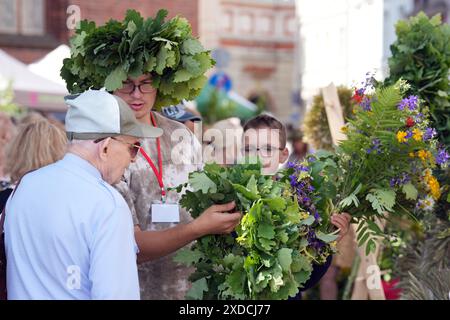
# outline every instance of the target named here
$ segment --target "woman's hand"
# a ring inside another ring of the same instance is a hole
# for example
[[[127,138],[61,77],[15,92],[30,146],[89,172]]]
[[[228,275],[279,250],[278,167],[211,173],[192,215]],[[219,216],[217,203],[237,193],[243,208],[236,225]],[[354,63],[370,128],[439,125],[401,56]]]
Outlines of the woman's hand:
[[[345,212],[339,213],[341,214],[336,213],[332,214],[331,219],[331,223],[339,229],[339,235],[336,241],[340,241],[348,232],[351,219],[351,215]]]
[[[231,202],[226,204],[220,204],[213,205],[204,211],[201,215],[191,222],[192,226],[196,227],[195,231],[198,237],[199,237],[211,234],[227,234],[232,232],[239,223],[242,217],[242,213],[235,211],[235,202]],[[230,211],[234,211],[231,214]]]

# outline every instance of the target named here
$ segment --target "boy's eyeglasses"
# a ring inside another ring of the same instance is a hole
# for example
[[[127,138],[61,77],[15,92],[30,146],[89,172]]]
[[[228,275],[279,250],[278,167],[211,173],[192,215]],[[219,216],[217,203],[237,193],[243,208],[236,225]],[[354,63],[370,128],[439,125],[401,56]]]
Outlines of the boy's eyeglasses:
[[[145,82],[137,85],[132,82],[124,82],[122,88],[118,89],[119,92],[126,94],[130,94],[134,92],[136,88],[137,87],[141,93],[151,93],[155,91],[156,89],[152,86],[151,82]]]
[[[110,138],[114,140],[128,145],[130,154],[133,159],[136,158],[136,157],[138,153],[141,148],[141,146],[140,142],[132,143],[127,142],[116,138],[114,137],[109,137]],[[108,137],[104,137],[105,138],[101,138],[94,140],[94,143],[98,143],[108,138]]]
[[[268,157],[273,155],[276,151],[280,151],[284,150],[284,148],[278,147],[276,147],[268,145],[268,146],[259,147],[259,148],[252,146],[246,146],[243,148],[243,152],[246,154],[250,154],[255,155],[258,153],[262,156],[266,156]]]

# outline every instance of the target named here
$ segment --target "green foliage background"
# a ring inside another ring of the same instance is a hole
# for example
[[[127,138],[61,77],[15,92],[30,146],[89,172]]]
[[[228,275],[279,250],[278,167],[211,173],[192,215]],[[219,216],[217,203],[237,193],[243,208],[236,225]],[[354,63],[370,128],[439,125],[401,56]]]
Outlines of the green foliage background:
[[[411,86],[409,94],[417,95],[426,102],[430,109],[434,127],[439,131],[441,141],[450,146],[450,87],[449,83],[450,57],[450,25],[442,23],[440,15],[429,18],[422,12],[416,16],[404,21],[399,21],[396,26],[397,39],[391,46],[392,56],[389,61],[390,76],[384,81],[384,85],[391,85],[401,78],[408,81]]]
[[[311,108],[306,115],[303,126],[304,133],[306,141],[316,149],[333,150],[332,139],[328,122],[324,103],[322,95],[320,94],[314,96]],[[352,110],[357,104],[351,99],[354,91],[344,86],[337,87],[339,99],[343,110],[343,114],[345,119],[352,117]]]

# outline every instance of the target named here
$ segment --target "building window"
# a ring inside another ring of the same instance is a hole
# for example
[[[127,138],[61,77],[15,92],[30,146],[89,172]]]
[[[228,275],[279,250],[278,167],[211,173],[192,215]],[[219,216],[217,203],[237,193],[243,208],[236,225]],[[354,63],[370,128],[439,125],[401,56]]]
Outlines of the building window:
[[[239,21],[238,25],[239,27],[239,31],[243,33],[248,34],[252,33],[253,29],[253,15],[251,14],[241,14],[243,15],[239,16]]]
[[[233,14],[231,11],[227,11],[223,13],[221,21],[222,23],[222,30],[228,32],[232,32],[233,30]]]
[[[274,20],[273,16],[266,15],[262,15],[257,17],[256,22],[256,28],[258,32],[263,34],[270,35],[274,33]]]
[[[284,34],[287,36],[292,36],[295,34],[297,26],[297,22],[295,16],[285,16],[284,19]]]
[[[7,34],[34,35],[45,35],[45,5],[44,0],[0,0],[0,33]]]
[[[13,0],[0,0],[0,8],[3,8],[0,11],[0,33],[17,33],[18,26],[17,19],[17,1]]]

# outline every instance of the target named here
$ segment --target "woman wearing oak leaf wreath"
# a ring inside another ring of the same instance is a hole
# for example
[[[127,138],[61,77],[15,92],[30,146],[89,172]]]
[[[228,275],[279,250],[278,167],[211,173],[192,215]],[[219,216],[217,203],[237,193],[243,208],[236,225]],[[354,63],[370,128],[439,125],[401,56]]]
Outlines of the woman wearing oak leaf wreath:
[[[138,263],[141,299],[183,299],[189,287],[188,277],[193,270],[172,261],[172,253],[200,237],[209,234],[222,234],[231,232],[239,222],[242,215],[234,210],[235,204],[213,205],[194,221],[184,209],[179,209],[179,223],[175,220],[167,222],[156,221],[153,204],[162,201],[169,204],[178,204],[180,197],[176,192],[166,190],[188,181],[188,174],[201,168],[201,145],[194,135],[181,123],[168,119],[154,109],[178,103],[183,99],[192,99],[199,91],[206,79],[204,74],[213,64],[208,51],[204,50],[198,40],[192,37],[190,26],[184,18],[176,17],[165,23],[166,10],[159,11],[156,18],[145,21],[136,11],[129,10],[123,22],[113,21],[117,29],[108,29],[112,22],[96,28],[94,23],[83,22],[75,35],[81,41],[71,41],[72,49],[71,58],[65,60],[61,75],[66,81],[69,92],[76,93],[92,88],[105,88],[125,101],[133,111],[138,121],[148,125],[163,128],[164,135],[156,139],[143,139],[141,151],[142,155],[126,170],[122,181],[115,186],[126,200],[131,210],[135,227],[135,238],[139,248]],[[117,52],[121,47],[118,42],[133,42],[141,50],[129,51],[124,56],[129,57],[134,54],[134,61],[141,59],[140,69],[131,72],[132,61],[123,66],[121,59],[108,70],[114,70],[108,74],[99,74],[106,69],[85,70],[88,74],[80,75],[72,66],[82,60],[84,65],[97,66],[102,55],[117,56]],[[153,40],[156,35],[149,34],[141,35],[147,32],[157,33],[157,40],[165,37],[166,42]],[[114,33],[119,30],[115,37],[107,37],[103,31]],[[152,46],[154,55],[141,53]],[[79,55],[80,44],[84,55]],[[175,86],[177,90],[166,89]],[[92,79],[101,79],[94,83]],[[119,72],[121,77],[115,78]],[[161,86],[154,84],[159,81]]]

